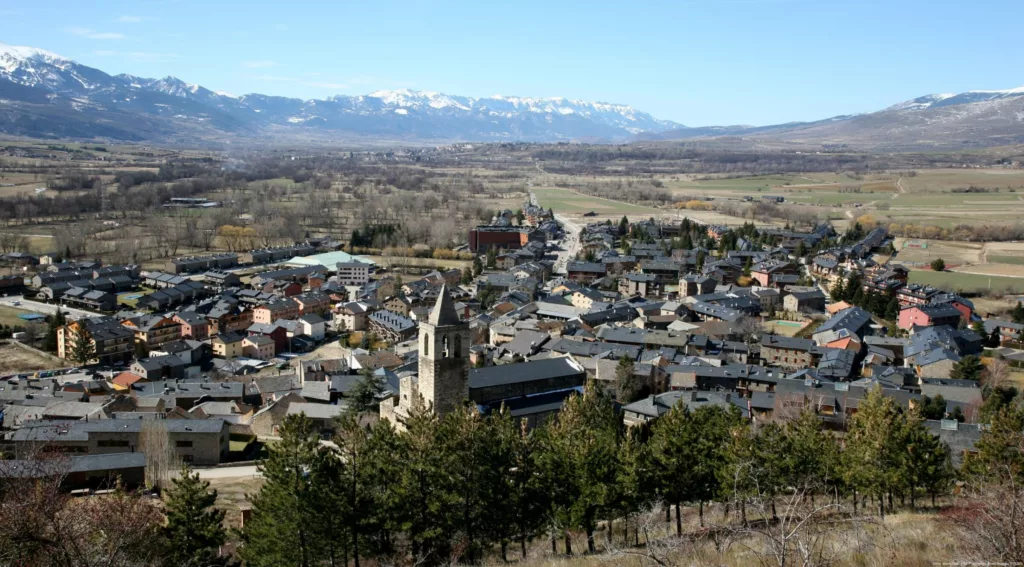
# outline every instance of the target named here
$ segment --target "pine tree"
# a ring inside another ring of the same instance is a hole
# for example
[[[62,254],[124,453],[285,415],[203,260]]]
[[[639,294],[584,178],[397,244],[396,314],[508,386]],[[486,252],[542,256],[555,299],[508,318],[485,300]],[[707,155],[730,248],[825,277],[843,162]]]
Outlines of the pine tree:
[[[834,302],[841,301],[846,298],[845,279],[839,278],[831,288],[830,293],[831,298]]]
[[[410,544],[413,562],[437,563],[450,558],[452,534],[450,521],[453,507],[456,503],[446,465],[445,457],[439,449],[440,420],[436,414],[421,407],[416,407],[406,421],[406,432],[401,436],[403,452],[395,456],[404,464],[394,486],[406,537]]]
[[[357,414],[376,411],[379,407],[379,400],[385,390],[386,382],[383,376],[379,375],[368,369],[363,369],[360,373],[361,377],[355,385],[350,398],[351,401],[349,409]]]
[[[718,472],[726,459],[726,453],[730,437],[735,427],[742,423],[739,409],[734,406],[725,409],[719,406],[705,406],[700,408],[691,415],[697,443],[693,450],[694,459],[691,465],[691,474],[693,478],[693,499],[698,502],[700,523],[703,528],[704,522],[703,513],[704,503],[712,501],[719,497],[720,487],[718,480]]]
[[[678,404],[658,419],[653,426],[651,442],[652,454],[657,465],[656,469],[659,473],[658,484],[658,493],[667,505],[676,507],[676,536],[682,536],[681,519],[681,504],[690,501],[695,491],[690,473],[691,465],[693,459],[692,450],[696,443],[696,433],[691,424],[690,412],[686,406]]]
[[[838,443],[834,435],[823,429],[819,418],[811,409],[806,409],[796,419],[789,422],[786,427],[786,434],[789,440],[787,457],[788,461],[787,468],[790,485],[808,488],[813,491],[829,488],[837,491],[839,482],[840,456]]]
[[[629,530],[632,517],[646,509],[653,501],[656,485],[656,479],[649,445],[643,441],[639,428],[630,428],[625,433],[619,445],[617,474],[615,491],[616,499],[613,509],[623,517],[624,541],[629,546]],[[634,538],[639,539],[638,528],[634,528]],[[611,526],[614,524],[609,518],[609,539],[612,531]]]
[[[200,479],[199,474],[191,470],[186,463],[178,478],[173,479],[172,484],[163,494],[166,522],[162,530],[167,546],[166,556],[173,565],[210,565],[216,558],[219,548],[226,541],[226,532],[223,525],[225,512],[213,507],[217,498],[217,491],[209,488],[209,482]]]
[[[317,554],[321,561],[329,565],[347,565],[351,548],[352,536],[350,525],[353,514],[348,496],[349,480],[348,464],[336,448],[320,447],[314,455],[313,461],[308,470],[308,477],[312,479],[311,494],[312,498],[311,511],[319,520],[311,526]]]
[[[924,427],[922,417],[917,410],[903,415],[903,423],[900,431],[892,433],[899,436],[899,444],[902,449],[901,469],[899,475],[910,497],[911,507],[916,507],[917,490],[922,490],[931,496],[934,507],[936,495],[949,489],[955,476],[952,466],[949,449],[933,434]]]
[[[983,431],[975,446],[976,454],[967,459],[964,468],[965,477],[975,480],[987,479],[1020,482],[1024,476],[1024,454],[1020,449],[1024,444],[1024,410],[1017,407],[1007,406],[1001,408],[993,415],[989,427]]]
[[[495,532],[488,529],[492,507],[500,497],[496,492],[499,488],[501,476],[492,458],[494,451],[501,451],[500,443],[491,436],[494,432],[475,408],[463,407],[443,417],[438,435],[439,444],[438,449],[444,457],[443,469],[447,474],[451,492],[450,520],[453,533],[461,534],[464,547],[463,553],[468,563],[475,564],[490,543],[490,536]]]
[[[68,358],[80,365],[84,366],[90,364],[96,357],[96,345],[90,332],[86,329],[84,325],[79,325],[78,331],[71,342],[68,354]]]
[[[364,487],[356,493],[357,502],[350,507],[359,520],[354,529],[362,536],[355,551],[366,550],[365,556],[375,557],[392,556],[396,551],[397,534],[406,526],[406,507],[401,499],[402,493],[395,479],[400,479],[405,470],[405,455],[407,451],[407,444],[404,436],[397,433],[389,421],[381,420],[368,432],[360,431],[358,441],[362,446],[362,463],[356,463],[357,485]],[[343,446],[341,450],[352,452],[351,448]]]
[[[878,503],[880,516],[885,517],[884,497],[899,486],[899,470],[901,459],[901,448],[895,434],[901,427],[899,412],[892,398],[883,395],[880,387],[874,387],[861,403],[851,422],[845,441],[846,447],[843,456],[845,480],[855,488],[875,496]]]
[[[1014,323],[1024,324],[1024,306],[1021,301],[1017,301],[1015,307],[1011,310],[1010,314],[1012,319]]]
[[[894,321],[898,319],[900,308],[897,298],[893,297],[888,300],[886,304],[885,310],[883,318],[889,321]]]
[[[58,309],[56,313],[52,315],[48,318],[48,323],[47,332],[44,343],[44,349],[49,352],[56,352],[58,349],[58,329],[67,324],[66,316],[62,310]]]
[[[703,526],[703,504],[716,498],[722,493],[721,484],[722,468],[726,466],[734,428],[742,422],[738,408],[733,407],[727,410],[717,406],[705,406],[692,413],[683,405],[678,405],[656,421],[652,434],[652,452],[661,472],[659,483],[660,492],[667,503],[675,506],[677,515],[676,522],[677,535],[681,535],[680,504],[687,502],[698,502],[700,509],[700,519]]]
[[[557,479],[564,481],[565,496],[557,501],[556,513],[564,527],[582,529],[587,535],[588,551],[596,551],[593,534],[609,503],[608,489],[616,477],[617,432],[620,422],[610,401],[601,390],[599,385],[591,381],[585,387],[583,395],[574,395],[569,398],[554,422],[549,425],[543,452],[547,470],[556,470]]]
[[[506,559],[507,547],[510,542],[518,542],[522,561],[526,558],[527,542],[538,534],[543,525],[544,511],[550,508],[546,492],[541,479],[540,468],[537,463],[536,438],[527,430],[525,421],[513,417],[510,411],[503,408],[500,412],[491,415],[488,424],[492,429],[494,449],[490,454],[491,466],[498,472],[497,485],[491,494],[492,500],[490,517],[487,523],[491,539],[500,542],[503,561]]]
[[[311,567],[320,561],[322,542],[317,538],[316,527],[321,520],[318,502],[320,495],[311,471],[316,464],[319,441],[311,421],[303,415],[287,415],[280,428],[281,441],[268,447],[269,456],[260,463],[259,468],[265,480],[259,491],[252,499],[252,514],[243,531],[241,555],[248,565],[261,566],[297,565],[303,567]]]
[[[643,394],[644,386],[639,376],[635,375],[635,366],[633,360],[626,356],[622,356],[618,361],[615,372],[615,391],[617,400],[623,404],[627,404],[631,403],[637,399]]]
[[[950,378],[954,379],[975,380],[979,380],[985,367],[978,356],[974,355],[966,355],[959,361],[955,363],[950,373]]]
[[[971,330],[987,341],[988,337],[988,332],[985,330],[984,323],[980,320],[974,322],[971,326]]]

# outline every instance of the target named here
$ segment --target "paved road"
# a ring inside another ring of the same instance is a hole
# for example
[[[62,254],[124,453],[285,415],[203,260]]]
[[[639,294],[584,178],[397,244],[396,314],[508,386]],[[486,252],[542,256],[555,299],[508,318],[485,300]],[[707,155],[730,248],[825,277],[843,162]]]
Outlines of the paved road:
[[[245,466],[205,468],[197,468],[196,471],[202,479],[246,478],[254,478],[262,476],[256,465],[247,465]]]
[[[47,315],[51,315],[56,313],[58,306],[26,299],[19,294],[0,298],[0,305],[5,305],[25,310]],[[70,319],[80,319],[98,316],[99,314],[64,306],[60,306],[60,309],[65,312]]]
[[[577,224],[565,216],[556,214],[555,218],[564,228],[565,236],[562,242],[561,250],[557,253],[557,257],[554,268],[554,273],[562,274],[567,272],[567,263],[577,255],[581,247],[580,238],[582,229],[581,225]]]

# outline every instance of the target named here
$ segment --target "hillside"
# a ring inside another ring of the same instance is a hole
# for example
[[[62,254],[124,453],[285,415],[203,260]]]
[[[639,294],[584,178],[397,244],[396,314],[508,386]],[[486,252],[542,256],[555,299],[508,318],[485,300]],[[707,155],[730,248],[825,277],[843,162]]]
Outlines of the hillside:
[[[505,96],[478,98],[408,90],[378,91],[365,95],[304,100],[255,93],[237,96],[173,78],[151,79],[122,74],[113,76],[48,51],[0,44],[0,132],[37,137],[111,138],[121,140],[167,140],[183,142],[230,137],[314,137],[337,140],[367,139],[496,141],[505,140],[553,141],[582,139],[625,140],[636,134],[680,127],[675,123],[655,118],[630,106],[561,98],[537,98]]]

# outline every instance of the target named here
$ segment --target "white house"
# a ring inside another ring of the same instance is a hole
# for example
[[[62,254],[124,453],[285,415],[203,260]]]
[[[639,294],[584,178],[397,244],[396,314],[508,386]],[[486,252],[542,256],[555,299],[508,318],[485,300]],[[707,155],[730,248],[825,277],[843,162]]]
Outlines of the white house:
[[[354,262],[340,262],[336,264],[337,276],[338,282],[345,286],[362,285],[368,282],[370,274],[369,272],[370,264],[362,262],[352,261]]]
[[[326,321],[321,317],[313,312],[299,317],[297,321],[301,330],[301,334],[309,337],[316,341],[324,340],[326,328]]]

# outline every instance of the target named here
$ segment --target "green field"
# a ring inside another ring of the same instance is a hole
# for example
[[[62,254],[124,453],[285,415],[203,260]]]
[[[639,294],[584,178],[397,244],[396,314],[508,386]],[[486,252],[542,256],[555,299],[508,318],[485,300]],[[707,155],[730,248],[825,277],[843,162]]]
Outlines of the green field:
[[[1024,257],[1018,256],[992,255],[987,256],[989,263],[995,263],[1017,265],[1024,265]]]
[[[11,326],[25,327],[31,323],[20,318],[19,315],[33,313],[33,312],[12,307],[4,305],[0,305],[0,324]],[[41,319],[38,324],[45,324]]]
[[[533,190],[542,207],[553,209],[556,213],[577,214],[592,212],[599,214],[656,214],[662,211],[658,209],[620,202],[585,195],[561,188],[538,188]]]
[[[909,282],[935,286],[942,289],[970,291],[983,290],[1024,292],[1024,278],[1018,278],[1002,276],[992,276],[976,274],[967,274],[951,272],[915,271],[910,272]]]

